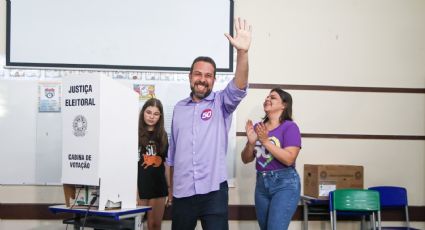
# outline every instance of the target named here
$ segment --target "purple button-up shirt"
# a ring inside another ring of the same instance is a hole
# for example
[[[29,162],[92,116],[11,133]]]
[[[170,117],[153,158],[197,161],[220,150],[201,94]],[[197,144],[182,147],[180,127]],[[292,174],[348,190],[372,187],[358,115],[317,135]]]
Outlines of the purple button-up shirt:
[[[196,194],[204,194],[214,191],[219,190],[219,184],[227,180],[227,171],[226,156],[228,140],[228,134],[232,120],[232,114],[235,110],[237,106],[246,94],[246,89],[242,90],[237,88],[232,79],[223,91],[212,92],[209,96],[197,103],[192,101],[191,96],[178,102],[174,108],[169,149],[166,161],[168,165],[173,166],[174,171],[173,178],[173,196],[178,198],[192,196]]]

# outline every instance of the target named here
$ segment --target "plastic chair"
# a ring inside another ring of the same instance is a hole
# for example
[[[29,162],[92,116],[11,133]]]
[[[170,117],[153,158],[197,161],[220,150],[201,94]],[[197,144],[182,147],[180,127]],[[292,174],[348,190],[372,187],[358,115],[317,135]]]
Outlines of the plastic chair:
[[[378,186],[374,187],[370,187],[369,190],[371,190],[378,191],[380,195],[380,200],[381,208],[384,209],[399,208],[403,208],[405,212],[405,227],[383,227],[383,229],[408,229],[415,230],[415,228],[410,228],[409,216],[408,209],[408,204],[407,193],[406,189],[402,187],[390,186]]]
[[[371,190],[355,189],[338,189],[334,191],[329,193],[329,198],[330,216],[331,226],[332,230],[336,230],[337,215],[337,211],[348,212],[352,214],[369,215],[371,218],[372,228],[376,230],[375,217],[376,213],[378,220],[378,230],[382,229],[381,228],[380,201],[379,192]]]

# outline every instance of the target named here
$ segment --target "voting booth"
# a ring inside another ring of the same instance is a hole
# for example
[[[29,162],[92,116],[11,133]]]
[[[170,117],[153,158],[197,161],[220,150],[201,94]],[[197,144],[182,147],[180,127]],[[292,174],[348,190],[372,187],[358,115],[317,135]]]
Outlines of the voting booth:
[[[121,208],[136,208],[137,186],[138,137],[138,117],[139,109],[138,94],[128,87],[118,82],[100,74],[86,74],[88,75],[68,76],[63,78],[62,87],[62,100],[63,116],[62,121],[63,137],[62,160],[62,175],[61,182],[65,185],[82,185],[86,190],[80,191],[87,194],[87,188],[93,188],[88,195],[94,197],[99,210],[103,210],[111,204],[120,204]],[[65,191],[65,197],[68,204],[68,198],[69,191]]]

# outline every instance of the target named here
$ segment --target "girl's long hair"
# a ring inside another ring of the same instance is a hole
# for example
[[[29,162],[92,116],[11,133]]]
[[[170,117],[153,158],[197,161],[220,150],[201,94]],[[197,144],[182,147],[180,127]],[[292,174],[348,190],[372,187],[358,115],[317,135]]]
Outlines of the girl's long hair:
[[[163,156],[165,148],[168,144],[167,134],[164,127],[164,118],[163,107],[161,101],[155,98],[151,98],[145,102],[139,115],[139,148],[141,147],[143,150],[148,144],[149,140],[149,136],[148,132],[147,125],[144,120],[144,113],[146,109],[150,106],[157,107],[160,112],[160,117],[154,128],[153,135],[154,140],[157,142],[157,155]]]

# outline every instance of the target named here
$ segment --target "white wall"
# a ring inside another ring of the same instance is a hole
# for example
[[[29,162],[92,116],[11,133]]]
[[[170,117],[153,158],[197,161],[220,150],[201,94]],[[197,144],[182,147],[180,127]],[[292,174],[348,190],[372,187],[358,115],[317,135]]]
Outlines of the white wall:
[[[235,0],[235,15],[247,18],[253,27],[253,41],[250,53],[250,81],[255,83],[383,87],[425,88],[425,22],[425,0],[302,0],[298,1],[284,0]],[[425,135],[425,94],[343,92],[327,91],[287,90],[294,96],[294,116],[303,133],[371,134],[376,135]],[[407,187],[410,205],[425,206],[425,140],[376,140],[303,138],[303,147],[297,162],[297,169],[302,177],[304,164],[356,164],[363,165],[365,169],[365,187],[377,185],[397,185]],[[61,187],[51,186],[0,186],[0,203],[50,203],[63,202]],[[236,188],[230,190],[230,204],[253,204],[255,177],[254,164],[244,165],[237,159],[236,164]],[[263,114],[261,104],[269,90],[250,89],[247,97],[238,108],[237,131],[243,132],[246,119],[259,120]],[[46,222],[42,221],[29,221],[27,225],[23,221],[0,220],[0,228],[35,229]],[[0,54],[5,54],[5,17],[1,16],[0,23]],[[256,222],[231,222],[231,229],[257,229]],[[310,225],[313,229],[329,229],[328,223],[315,222]],[[242,149],[245,142],[245,137],[237,137],[238,152]],[[346,223],[344,229],[357,229],[357,223]],[[0,0],[0,15],[5,15],[5,2]],[[293,222],[290,229],[300,229],[300,222]],[[413,223],[416,228],[425,229],[425,223]]]
[[[254,39],[251,52],[251,82],[321,85],[373,86],[386,87],[423,87],[425,83],[425,51],[425,29],[424,25],[425,17],[425,3],[421,0],[375,0],[371,1],[363,0],[303,0],[299,1],[281,0],[235,0],[235,15],[240,15],[249,19],[253,26]]]

